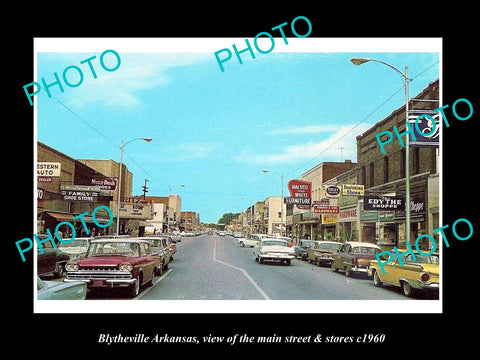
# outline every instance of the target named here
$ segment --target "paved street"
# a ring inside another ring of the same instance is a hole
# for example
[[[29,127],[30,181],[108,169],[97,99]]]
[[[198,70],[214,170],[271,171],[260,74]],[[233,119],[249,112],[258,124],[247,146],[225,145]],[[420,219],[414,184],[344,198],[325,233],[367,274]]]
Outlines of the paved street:
[[[328,267],[323,268],[295,259],[290,267],[272,263],[260,264],[254,260],[253,248],[241,248],[237,243],[237,239],[228,236],[222,237],[215,235],[203,235],[196,237],[187,237],[177,244],[178,252],[168,271],[161,277],[156,278],[154,286],[145,288],[136,299],[147,300],[258,300],[266,299],[285,300],[410,300],[401,294],[400,289],[393,287],[375,288],[372,280],[359,277],[349,278],[341,272],[335,273]],[[110,299],[119,297],[118,293],[108,294],[92,294],[86,299]],[[412,299],[424,299],[426,295],[419,295]]]

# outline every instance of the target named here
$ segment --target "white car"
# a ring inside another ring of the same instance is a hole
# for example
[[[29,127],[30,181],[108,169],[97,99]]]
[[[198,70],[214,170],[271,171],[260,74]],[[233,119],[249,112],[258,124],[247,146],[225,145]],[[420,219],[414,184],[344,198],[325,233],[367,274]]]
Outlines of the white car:
[[[58,246],[59,249],[66,253],[70,256],[70,260],[77,260],[85,257],[87,253],[90,243],[93,238],[81,237],[83,238],[77,238],[67,243],[60,242]]]
[[[272,238],[262,238],[254,248],[254,252],[255,260],[262,264],[264,260],[278,261],[283,262],[290,266],[291,260],[295,258],[294,248],[290,247],[287,241],[282,239]]]
[[[242,247],[253,247],[263,238],[267,237],[266,235],[262,234],[249,234],[246,238],[244,237],[238,239],[238,244]]]

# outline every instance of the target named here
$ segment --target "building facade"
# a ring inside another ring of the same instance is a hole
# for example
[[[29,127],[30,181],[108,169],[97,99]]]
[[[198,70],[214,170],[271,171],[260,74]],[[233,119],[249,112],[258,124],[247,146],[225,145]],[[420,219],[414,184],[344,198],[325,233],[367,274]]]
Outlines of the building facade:
[[[395,109],[391,114],[357,137],[357,158],[358,168],[357,177],[358,183],[365,185],[365,195],[363,201],[359,202],[360,222],[359,231],[361,241],[375,242],[390,247],[405,248],[406,230],[410,232],[411,245],[414,246],[414,242],[419,235],[432,232],[439,223],[439,199],[438,195],[439,185],[439,145],[430,144],[421,146],[415,145],[410,145],[409,174],[406,174],[406,149],[396,138],[384,147],[385,155],[381,150],[375,135],[385,131],[394,132],[393,128],[397,127],[399,134],[404,133],[407,129],[405,118],[405,106]],[[405,209],[378,210],[364,209],[366,203],[375,201],[374,199],[384,196],[404,198],[406,193],[406,176],[410,177],[410,204],[403,204],[410,207],[411,215],[411,228],[407,230],[405,226]],[[439,108],[439,83],[437,79],[410,101],[409,108],[415,110],[419,113]],[[428,240],[419,245],[428,248]]]

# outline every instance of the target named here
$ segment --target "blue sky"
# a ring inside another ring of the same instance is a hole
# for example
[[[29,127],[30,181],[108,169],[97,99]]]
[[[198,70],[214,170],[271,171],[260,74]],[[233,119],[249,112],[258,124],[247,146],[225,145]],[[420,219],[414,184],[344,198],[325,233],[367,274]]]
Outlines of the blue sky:
[[[285,195],[286,183],[322,161],[356,160],[356,137],[405,102],[401,76],[388,67],[373,62],[354,67],[348,59],[360,56],[382,60],[402,70],[408,65],[411,79],[410,96],[415,96],[431,82],[439,78],[441,55],[437,47],[403,41],[397,47],[394,40],[373,46],[370,39],[363,48],[361,40],[354,41],[354,47],[342,44],[333,50],[313,39],[294,39],[282,47],[278,44],[270,54],[257,54],[253,60],[248,53],[242,55],[243,65],[234,58],[224,63],[225,72],[221,72],[213,53],[236,43],[240,49],[245,39],[218,38],[213,42],[199,39],[178,47],[180,40],[147,39],[132,45],[132,40],[104,39],[98,43],[72,40],[65,47],[65,39],[49,41],[47,46],[37,45],[37,81],[53,82],[53,72],[61,75],[66,66],[75,65],[83,69],[84,81],[76,88],[65,87],[63,94],[57,87],[51,87],[52,99],[42,90],[36,97],[37,139],[74,158],[119,159],[121,140],[127,141],[139,137],[153,137],[153,142],[133,141],[125,147],[124,162],[132,173],[134,194],[140,194],[144,179],[148,179],[149,195],[167,196],[170,185],[182,198],[182,210],[197,211],[204,222],[216,222],[224,212],[238,212],[270,195],[280,195],[281,189],[279,173],[285,174]],[[120,67],[112,72],[103,71],[99,63],[100,54],[109,48],[118,52],[122,61]],[[87,65],[79,65],[81,61],[94,55],[98,56],[93,62],[98,78],[93,79]],[[272,169],[270,173],[263,173],[261,169]],[[396,92],[382,107],[378,107]]]

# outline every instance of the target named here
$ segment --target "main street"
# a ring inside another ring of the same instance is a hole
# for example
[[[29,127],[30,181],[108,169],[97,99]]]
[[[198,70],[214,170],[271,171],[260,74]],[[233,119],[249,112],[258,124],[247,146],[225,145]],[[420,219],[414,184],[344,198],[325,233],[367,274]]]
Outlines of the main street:
[[[260,264],[254,260],[253,249],[240,247],[235,238],[228,236],[202,235],[195,237],[185,237],[177,245],[178,251],[167,272],[156,278],[153,286],[144,288],[135,300],[261,300],[265,299],[278,300],[402,300],[429,299],[424,295],[419,295],[411,299],[404,297],[399,288],[391,287],[376,288],[371,279],[362,277],[347,277],[341,272],[335,273],[328,267],[321,267],[296,259],[288,266],[274,263]],[[120,297],[116,293],[111,294],[92,294],[87,299],[112,299]]]

